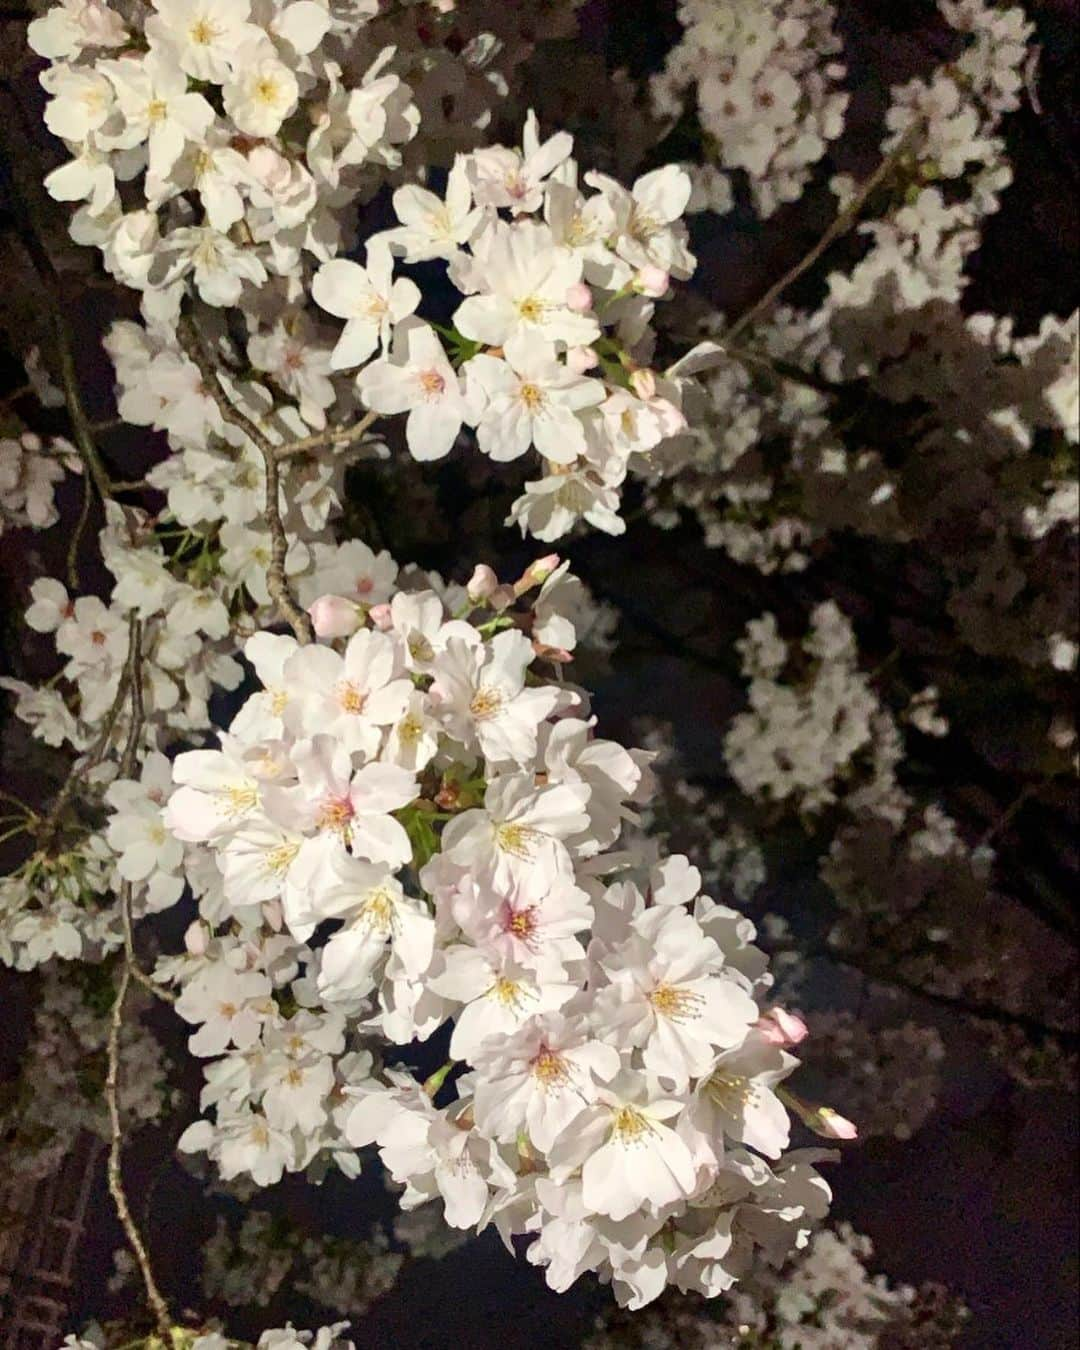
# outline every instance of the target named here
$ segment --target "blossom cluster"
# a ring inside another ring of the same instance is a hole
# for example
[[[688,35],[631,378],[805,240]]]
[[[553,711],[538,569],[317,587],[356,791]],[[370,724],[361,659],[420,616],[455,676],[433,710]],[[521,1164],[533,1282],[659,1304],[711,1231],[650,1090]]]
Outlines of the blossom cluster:
[[[929,74],[892,88],[882,152],[902,152],[909,187],[894,212],[859,227],[874,245],[848,276],[838,276],[831,284],[834,303],[864,305],[878,288],[888,289],[894,308],[915,308],[933,298],[957,301],[966,282],[965,265],[980,241],[982,222],[999,209],[1001,195],[1014,179],[1001,126],[1004,115],[1019,108],[1034,27],[1021,7],[1000,5],[993,0],[937,0],[942,19],[964,38],[964,48],[955,60],[943,63]],[[842,174],[831,183],[842,205],[851,191],[851,180]]]
[[[305,1238],[302,1232],[263,1210],[248,1210],[234,1232],[220,1215],[214,1235],[203,1246],[202,1288],[207,1298],[220,1299],[231,1306],[265,1306],[283,1286],[331,1311],[357,1317],[393,1286],[405,1257],[389,1250],[388,1239],[379,1227],[363,1239],[333,1237]]]
[[[61,437],[54,438],[48,447],[40,436],[25,431],[17,437],[0,437],[0,536],[9,528],[28,527],[45,530],[60,518],[55,504],[56,487],[67,472],[82,473],[82,463],[71,444]]]
[[[116,897],[124,882],[132,887],[132,911],[137,917],[173,906],[183,890],[182,848],[164,829],[161,810],[172,788],[170,764],[158,747],[203,734],[210,727],[209,702],[214,689],[236,689],[244,671],[233,655],[234,588],[215,580],[188,555],[170,556],[144,517],[130,530],[134,518],[114,506],[100,537],[103,557],[115,581],[109,603],[92,594],[72,597],[59,579],[41,578],[33,583],[25,621],[36,632],[52,635],[62,663],[57,680],[41,687],[4,677],[1,685],[16,695],[15,714],[46,744],[76,751],[55,818],[26,822],[40,845],[15,871],[0,880],[0,960],[26,970],[56,955],[66,959],[98,957],[118,948],[123,938]],[[135,762],[125,776],[118,778],[122,748],[130,739]],[[138,723],[132,716],[131,694],[136,681],[140,711]],[[70,815],[62,809],[69,796],[80,809]]]
[[[101,967],[62,968],[51,964],[42,971],[39,998],[34,1014],[27,1051],[18,1081],[8,1085],[0,1112],[0,1125],[20,1177],[35,1182],[56,1173],[82,1129],[107,1138],[109,1127],[102,1091],[106,1072],[105,1046],[109,1031],[108,1010],[115,991],[110,973]],[[117,1106],[129,1131],[162,1118],[173,1104],[165,1052],[140,1015],[146,1004],[145,996],[136,1002],[137,1013],[125,1023],[120,1042],[121,1084]]]
[[[515,502],[509,520],[545,542],[558,538],[580,519],[613,534],[625,528],[618,516],[619,491],[630,463],[681,427],[680,384],[649,369],[655,341],[650,325],[656,299],[668,294],[672,280],[689,278],[694,266],[680,219],[691,193],[688,176],[674,165],[651,171],[627,190],[606,175],[586,173],[582,192],[569,134],[559,133],[542,142],[535,117],[529,113],[520,151],[496,145],[456,159],[443,196],[409,185],[393,194],[399,226],[368,238],[365,264],[334,258],[317,270],[311,290],[317,305],[347,322],[329,357],[330,370],[355,370],[359,401],[375,414],[406,414],[405,439],[414,458],[434,461],[450,452],[464,424],[475,428],[479,450],[498,463],[513,461],[535,447],[546,473]],[[408,277],[392,278],[395,253],[408,265],[443,259],[450,283],[463,295],[444,334],[416,315],[422,293]]]
[[[598,1329],[585,1344],[587,1350],[714,1350],[721,1345],[738,1350],[880,1350],[890,1346],[952,1346],[970,1315],[964,1304],[939,1286],[895,1284],[882,1274],[871,1275],[868,1267],[874,1252],[870,1239],[854,1231],[848,1223],[820,1231],[780,1270],[763,1269],[732,1293],[719,1318],[685,1300],[670,1296],[631,1321],[616,1309],[599,1320]]]
[[[345,1339],[342,1334],[351,1324],[346,1321],[321,1327],[314,1331],[297,1329],[289,1322],[283,1327],[266,1329],[250,1350],[355,1350],[353,1342]],[[190,1332],[178,1325],[171,1329],[172,1344],[183,1350],[235,1350],[248,1344],[228,1335],[222,1331],[204,1328]],[[66,1336],[58,1350],[108,1350],[108,1341],[100,1327],[93,1325],[80,1334],[72,1333]]]
[[[398,147],[415,136],[420,120],[408,86],[390,70],[396,49],[386,46],[354,85],[343,73],[371,14],[314,12],[307,0],[252,13],[245,0],[207,0],[199,5],[161,6],[131,33],[114,11],[57,6],[31,28],[31,41],[54,62],[44,74],[47,124],[76,154],[46,179],[50,192],[63,200],[89,200],[72,221],[77,239],[98,244],[116,279],[140,291],[148,334],[120,325],[111,342],[123,385],[145,374],[120,403],[123,418],[162,428],[188,454],[151,480],[177,497],[206,499],[219,475],[191,458],[218,437],[241,452],[229,475],[259,489],[258,457],[231,417],[229,430],[174,331],[189,296],[212,310],[240,308],[248,331],[237,359],[259,382],[229,380],[224,396],[276,443],[325,427],[330,408],[344,425],[363,407],[383,416],[404,414],[409,452],[424,461],[446,456],[464,425],[475,429],[479,449],[500,463],[537,449],[546,471],[514,504],[511,519],[543,541],[557,538],[582,519],[613,534],[623,531],[618,499],[629,465],[683,425],[680,383],[652,371],[654,301],[694,270],[680,218],[690,197],[690,178],[674,165],[653,170],[627,190],[603,174],[580,175],[565,131],[541,141],[536,116],[526,118],[522,147],[488,146],[455,156],[442,194],[409,182],[393,194],[399,226],[367,237],[363,264],[346,257],[345,206],[401,162]],[[442,259],[450,284],[463,296],[449,329],[418,316],[422,293],[410,276],[395,276],[395,254],[407,267]],[[116,183],[139,181],[146,206],[124,211]],[[324,454],[322,480],[308,487],[309,516],[331,491]],[[336,341],[318,311],[346,320]],[[245,511],[229,527],[235,535],[253,518]],[[212,312],[201,321],[215,337]]]
[[[394,49],[378,52],[356,79],[343,76],[342,63],[373,12],[364,5],[333,11],[305,0],[251,7],[249,0],[163,0],[146,14],[134,13],[129,24],[118,9],[68,0],[29,26],[32,48],[53,62],[40,78],[49,98],[44,115],[47,128],[66,143],[73,157],[46,178],[46,187],[57,200],[82,203],[71,225],[77,241],[100,247],[106,267],[123,283],[143,291],[144,314],[162,321],[175,317],[190,274],[197,293],[209,305],[236,305],[245,286],[258,287],[274,276],[284,288],[302,281],[302,255],[330,256],[340,240],[339,213],[363,188],[371,167],[399,163],[398,147],[415,133],[418,117],[407,86],[387,69]],[[119,187],[137,180],[143,205],[127,210]]]
[[[621,826],[648,792],[648,758],[597,736],[586,692],[561,678],[577,638],[560,597],[574,592],[566,567],[544,559],[510,588],[479,567],[467,588],[434,589],[423,575],[366,604],[326,595],[312,607],[320,644],[259,632],[244,647],[263,687],[239,710],[219,748],[179,755],[164,820],[177,837],[217,863],[192,877],[203,915],[188,933],[186,956],[161,960],[156,975],[181,983],[177,1012],[196,1027],[190,1049],[210,1059],[202,1103],[216,1114],[189,1127],[180,1147],[209,1153],[226,1177],[249,1173],[259,1185],[329,1159],[354,1175],[360,1148],[375,1143],[408,1208],[441,1198],[449,1225],[533,1236],[530,1256],[557,1291],[594,1269],[635,1307],[655,1297],[668,1281],[715,1295],[736,1279],[758,1245],[777,1259],[825,1212],[829,1190],[811,1165],[820,1153],[786,1154],[790,1128],[782,1082],[798,1062],[783,1048],[801,1037],[801,1026],[762,1006],[770,981],[750,927],[733,910],[701,895],[699,873],[681,856],[651,860],[619,847]],[[448,1025],[450,1061],[423,1082],[383,1058],[388,1047],[426,1040]],[[845,1121],[799,1103],[800,1114],[836,1138],[849,1131]],[[454,1100],[437,1106],[453,1077]]]
[[[663,71],[651,80],[654,109],[661,115],[679,116],[691,92],[704,143],[702,162],[690,166],[695,188],[692,209],[726,213],[735,204],[730,175],[737,170],[745,175],[756,211],[763,219],[801,196],[817,163],[842,131],[849,95],[838,87],[845,74],[834,4],[811,0],[682,0],[678,10],[684,36],[667,54]]]
[[[749,677],[749,710],[733,718],[724,745],[730,771],[743,791],[777,800],[792,799],[801,812],[814,813],[835,799],[837,780],[850,775],[863,755],[874,777],[861,793],[867,806],[873,794],[877,811],[885,813],[892,786],[892,771],[902,754],[893,719],[881,708],[866,676],[857,666],[857,649],[851,625],[833,601],[817,606],[811,616],[811,630],[800,646],[809,663],[808,679],[798,680],[783,677],[792,655],[790,646],[780,637],[774,615],[767,614],[749,624],[746,637],[739,642],[744,671]]]

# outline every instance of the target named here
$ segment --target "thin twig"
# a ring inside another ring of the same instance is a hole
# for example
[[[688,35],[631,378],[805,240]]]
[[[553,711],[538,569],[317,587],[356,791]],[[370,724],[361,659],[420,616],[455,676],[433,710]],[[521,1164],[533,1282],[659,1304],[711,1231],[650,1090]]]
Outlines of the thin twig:
[[[133,1216],[123,1184],[121,1165],[123,1135],[118,1098],[120,1038],[125,1003],[131,980],[147,983],[135,959],[131,913],[133,890],[132,882],[122,880],[118,896],[124,934],[124,956],[110,1023],[105,1094],[110,1123],[110,1147],[108,1159],[108,1185],[120,1221],[140,1269],[148,1300],[160,1334],[168,1342],[172,1325],[167,1305],[157,1285],[145,1243]],[[141,667],[142,623],[133,613],[129,621],[129,648],[126,669],[130,700],[130,726],[119,766],[119,778],[129,778],[135,769],[145,716]]]
[[[79,589],[78,554],[82,538],[89,521],[92,497],[92,488],[90,478],[84,474],[82,481],[82,502],[78,519],[70,540],[67,553],[67,571],[69,588],[74,592]]]
[[[985,832],[979,840],[976,847],[981,848],[989,844],[1003,830],[1037,790],[1036,785],[1029,783],[1011,804]]]
[[[268,590],[283,618],[287,620],[299,643],[305,644],[314,640],[310,618],[292,598],[285,571],[288,542],[280,512],[280,478],[276,446],[258,425],[230,401],[221,385],[216,371],[204,351],[198,331],[190,317],[185,316],[178,322],[177,334],[182,349],[199,369],[205,390],[214,400],[223,419],[244,431],[260,451],[264,462],[266,481],[265,516],[271,539],[271,559],[266,575]]]
[[[805,370],[791,362],[773,357],[766,353],[744,348],[730,347],[722,335],[719,344],[729,358],[754,370],[763,371],[778,380],[783,380],[806,387],[824,396],[836,396],[843,387]]]
[[[142,624],[132,615],[128,665],[128,681],[131,693],[131,720],[128,736],[118,770],[118,778],[130,778],[135,768],[145,715],[142,680],[141,655]],[[122,886],[120,893],[120,909],[124,936],[125,958],[132,977],[156,997],[165,1002],[175,1003],[176,995],[158,986],[141,967],[135,954],[133,926],[131,910],[131,888]]]
[[[321,448],[337,447],[349,444],[361,438],[377,419],[378,414],[369,412],[362,418],[350,427],[332,427],[325,430],[280,446],[275,449],[275,458],[280,461]]]
[[[874,961],[861,961],[853,956],[838,953],[831,948],[815,953],[836,965],[856,971],[870,982],[899,989],[916,998],[973,1019],[1020,1030],[1035,1044],[1054,1039],[1066,1049],[1074,1050],[1080,1042],[1077,1032],[1071,1029],[1046,1023],[1037,1018],[989,1003],[934,991],[914,981],[905,978],[892,969],[879,968]]]
[[[8,802],[17,807],[23,815],[33,820],[38,820],[38,813],[20,798],[16,795],[0,787],[0,799]]]
[[[744,314],[739,317],[723,337],[724,344],[733,343],[737,337],[766,315],[785,290],[814,265],[832,244],[853,227],[871,195],[891,173],[908,150],[918,124],[912,126],[856,192],[844,210],[838,214],[816,244],[791,268],[778,279]]]
[[[128,679],[131,698],[131,711],[128,734],[118,767],[118,778],[130,778],[135,767],[144,719],[144,709],[141,670],[142,623],[133,612],[129,619]]]
[[[123,1137],[118,1098],[120,1039],[124,1008],[132,974],[131,966],[124,960],[112,1010],[107,1048],[107,1071],[104,1092],[110,1123],[110,1146],[107,1169],[109,1190],[126,1237],[140,1268],[148,1299],[160,1334],[168,1339],[172,1323],[167,1305],[157,1285],[143,1238],[133,1218],[123,1184],[121,1168],[121,1156]],[[130,903],[131,883],[123,882],[121,888],[121,903]]]

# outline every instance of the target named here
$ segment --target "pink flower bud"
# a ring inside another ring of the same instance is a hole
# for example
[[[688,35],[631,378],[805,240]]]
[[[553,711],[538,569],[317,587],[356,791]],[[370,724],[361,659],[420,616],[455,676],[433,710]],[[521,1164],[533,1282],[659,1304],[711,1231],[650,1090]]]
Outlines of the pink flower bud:
[[[654,298],[660,298],[666,293],[670,285],[670,276],[668,272],[653,264],[647,264],[638,271],[633,280],[632,286],[636,292]]]
[[[808,1028],[801,1018],[778,1007],[774,1007],[765,1013],[756,1023],[756,1028],[765,1040],[776,1046],[795,1046],[802,1042],[808,1034]]]
[[[392,616],[390,604],[381,603],[369,609],[369,617],[374,627],[380,631],[387,632],[392,626]]]
[[[652,399],[656,393],[656,384],[655,373],[649,368],[639,368],[630,375],[630,385],[637,396],[644,400]]]
[[[550,554],[533,562],[514,585],[514,593],[519,597],[534,587],[542,585],[559,566],[560,559],[558,554]]]
[[[566,362],[568,369],[577,374],[583,374],[597,365],[599,361],[598,355],[591,346],[577,346],[569,349],[566,356]]]
[[[489,599],[495,592],[499,585],[498,579],[494,571],[488,566],[484,564],[477,564],[466,586],[466,591],[469,598],[473,603],[479,603]]]
[[[820,1106],[817,1113],[816,1130],[823,1137],[841,1140],[853,1140],[858,1137],[857,1126],[832,1109],[826,1106]]]
[[[591,289],[584,283],[579,281],[568,289],[566,297],[566,306],[574,312],[583,313],[588,311],[592,308],[593,300]]]
[[[356,603],[344,597],[335,595],[324,595],[315,600],[308,610],[316,636],[323,638],[336,638],[352,636],[362,624],[361,616],[359,608]]]
[[[198,921],[193,921],[185,931],[184,940],[185,948],[191,955],[200,956],[205,954],[209,945],[209,932],[205,925]]]
[[[532,644],[535,654],[540,658],[555,663],[561,664],[571,662],[573,658],[572,653],[564,649],[546,645],[534,639]]]

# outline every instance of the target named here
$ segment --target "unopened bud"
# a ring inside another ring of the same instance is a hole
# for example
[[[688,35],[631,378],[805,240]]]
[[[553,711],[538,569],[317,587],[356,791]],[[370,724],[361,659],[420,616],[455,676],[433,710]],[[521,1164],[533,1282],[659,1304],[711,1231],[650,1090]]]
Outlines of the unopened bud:
[[[546,645],[534,639],[532,644],[536,657],[558,664],[564,664],[573,660],[572,653],[565,649]]]
[[[360,609],[356,603],[344,597],[330,594],[319,597],[309,606],[308,611],[316,635],[321,638],[337,638],[350,636],[358,630],[362,622]]]
[[[550,554],[532,563],[525,571],[514,586],[515,595],[519,597],[534,587],[542,585],[559,566],[560,559],[558,554]]]
[[[591,346],[577,346],[569,349],[566,355],[566,365],[574,374],[583,374],[587,371],[596,367],[599,361],[598,354]]]
[[[801,1018],[778,1007],[774,1007],[764,1014],[756,1023],[756,1028],[765,1040],[777,1046],[796,1046],[808,1036],[808,1028]]]
[[[369,609],[369,617],[374,627],[380,631],[387,632],[392,626],[392,616],[390,604],[381,603]]]
[[[826,1105],[818,1108],[816,1131],[824,1137],[850,1141],[859,1137],[856,1125]]]
[[[653,264],[647,264],[636,273],[632,283],[633,289],[637,292],[652,298],[660,298],[666,293],[670,285],[670,276],[667,271]]]
[[[785,1087],[779,1087],[776,1093],[785,1105],[794,1112],[806,1127],[821,1137],[839,1140],[855,1140],[858,1136],[857,1126],[828,1106],[818,1105],[806,1102]]]
[[[589,311],[594,303],[591,290],[585,283],[579,281],[568,289],[566,297],[566,306],[574,312],[583,313]]]
[[[470,600],[475,604],[488,600],[495,593],[499,585],[498,579],[492,568],[484,564],[477,564],[466,586],[466,592]]]
[[[205,925],[198,920],[189,925],[184,935],[184,944],[186,949],[191,955],[198,956],[204,955],[208,949],[209,943],[209,932]]]

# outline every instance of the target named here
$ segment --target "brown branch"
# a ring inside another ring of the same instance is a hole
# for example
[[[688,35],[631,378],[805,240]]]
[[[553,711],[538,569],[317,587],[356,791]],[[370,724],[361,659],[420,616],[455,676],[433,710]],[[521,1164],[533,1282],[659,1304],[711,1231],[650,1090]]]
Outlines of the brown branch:
[[[343,446],[360,439],[377,419],[377,413],[369,412],[350,427],[332,427],[322,431],[277,447],[274,452],[276,459],[280,461],[318,449]]]
[[[205,390],[216,403],[223,420],[243,430],[260,451],[264,462],[266,481],[265,515],[271,539],[271,560],[266,572],[267,588],[283,618],[287,620],[299,643],[305,644],[314,640],[310,618],[292,598],[285,571],[288,542],[280,512],[278,449],[262,429],[231,402],[221,385],[216,372],[204,349],[197,328],[189,316],[183,316],[178,323],[177,332],[181,348],[199,369]]]
[[[752,306],[737,319],[721,340],[725,344],[734,342],[736,338],[767,314],[786,289],[814,265],[832,244],[844,235],[853,227],[870,197],[892,172],[908,150],[918,127],[916,122],[905,134],[889,154],[884,157],[876,169],[857,190],[845,209],[838,214],[814,246],[770,287]]]
[[[124,960],[112,1010],[107,1048],[107,1071],[104,1092],[110,1123],[110,1145],[107,1168],[108,1186],[121,1224],[140,1269],[147,1296],[160,1334],[168,1340],[172,1323],[167,1305],[157,1285],[143,1238],[133,1218],[123,1184],[121,1165],[123,1135],[118,1098],[120,1039],[124,1008],[132,974],[131,966]],[[123,882],[121,888],[121,904],[130,905],[131,883]]]
[[[46,852],[59,828],[61,815],[71,798],[80,779],[101,762],[108,748],[119,713],[127,691],[127,669],[121,677],[113,704],[106,715],[105,724],[97,742],[86,758],[73,765],[38,833],[38,847],[41,852]]]
[[[815,955],[861,974],[866,981],[899,989],[913,997],[969,1018],[1022,1031],[1035,1044],[1055,1039],[1064,1049],[1075,1050],[1080,1042],[1077,1032],[1069,1028],[1049,1024],[1029,1015],[1012,1011],[1006,1008],[957,995],[936,992],[879,965],[872,961],[863,961],[828,948],[807,955]]]
[[[130,778],[136,765],[139,744],[145,719],[141,663],[141,646],[142,624],[132,615],[129,652],[128,681],[131,692],[131,724],[118,772],[118,778]],[[132,893],[130,886],[122,886],[120,892],[120,909],[124,935],[125,961],[132,977],[156,997],[166,1002],[175,1003],[176,995],[158,986],[140,966],[135,954],[131,904]]]
[[[717,343],[729,358],[755,371],[762,371],[772,376],[774,380],[791,382],[810,389],[824,396],[834,396],[842,391],[843,386],[827,380],[788,361],[773,357],[767,353],[744,348],[729,347],[722,337]]]
[[[110,1123],[110,1145],[107,1170],[109,1190],[126,1237],[140,1269],[148,1300],[160,1334],[167,1343],[171,1338],[172,1320],[166,1303],[157,1285],[145,1243],[133,1216],[123,1184],[121,1165],[123,1135],[118,1096],[120,1040],[125,1002],[132,978],[151,988],[155,988],[135,961],[131,911],[133,888],[131,881],[122,881],[118,896],[124,934],[124,958],[110,1020],[105,1094]],[[132,613],[129,622],[129,648],[126,672],[130,698],[130,726],[119,766],[119,778],[130,778],[136,765],[145,717],[141,664],[143,623]]]
[[[89,521],[92,498],[91,480],[84,473],[82,485],[82,502],[78,519],[70,540],[67,555],[67,566],[68,584],[73,592],[79,589],[78,554],[82,538]]]

